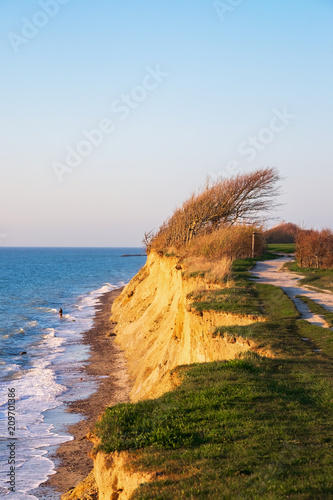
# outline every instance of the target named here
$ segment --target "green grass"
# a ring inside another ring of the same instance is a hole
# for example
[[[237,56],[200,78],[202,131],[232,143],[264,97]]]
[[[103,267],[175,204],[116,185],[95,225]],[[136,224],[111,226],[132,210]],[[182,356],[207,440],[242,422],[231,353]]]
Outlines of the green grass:
[[[280,244],[268,244],[267,247],[269,251],[270,252],[287,253],[287,254],[291,253],[295,253],[295,244],[293,243],[282,243]]]
[[[231,336],[235,337],[240,336],[245,339],[253,340],[261,348],[269,348],[280,353],[295,355],[304,349],[304,345],[298,332],[298,325],[295,320],[299,319],[300,315],[294,304],[281,289],[270,285],[256,284],[255,287],[258,304],[261,308],[261,316],[268,320],[264,323],[255,323],[245,326],[218,327],[214,333],[215,337],[220,336],[222,337]]]
[[[200,312],[207,310],[211,310],[228,313],[243,315],[249,315],[260,316],[262,312],[257,296],[256,288],[250,284],[246,285],[239,285],[236,287],[225,288],[220,290],[214,290],[206,291],[187,296],[192,300],[192,307],[196,310]]]
[[[132,454],[131,469],[141,471],[150,471],[155,475],[153,481],[138,488],[132,498],[143,500],[204,499],[314,499],[333,498],[333,371],[333,332],[301,320],[293,303],[279,288],[247,282],[246,276],[254,261],[245,260],[234,263],[235,289],[229,294],[219,294],[217,302],[221,308],[224,299],[228,304],[224,309],[230,309],[232,299],[236,301],[235,308],[258,310],[268,321],[241,327],[218,328],[213,335],[238,335],[255,340],[258,346],[270,346],[278,353],[278,357],[271,359],[248,353],[241,358],[227,362],[204,363],[181,367],[175,370],[182,382],[178,388],[157,399],[144,401],[134,404],[121,404],[106,410],[95,431],[102,441],[99,448],[106,452],[129,450]]]
[[[268,251],[260,256],[253,258],[250,257],[242,259],[237,259],[233,261],[231,268],[232,275],[234,279],[241,278],[247,278],[251,276],[249,272],[252,268],[258,261],[273,260],[278,258],[279,256],[276,254]],[[181,274],[187,278],[194,278],[198,277],[205,278],[210,271],[209,266],[208,269],[202,269],[194,271],[186,271]],[[217,282],[224,284],[228,281],[229,277],[228,275]]]
[[[300,274],[305,277],[300,281],[301,284],[313,287],[321,291],[325,290],[333,292],[333,269],[322,270],[318,269],[308,268],[303,268],[299,267],[295,261],[284,264],[284,267],[289,270]]]
[[[258,292],[259,288],[247,279],[251,277],[250,270],[258,261],[275,259],[277,256],[271,253],[267,253],[260,257],[255,258],[238,259],[233,262],[231,270],[232,276],[232,280],[235,284],[235,286],[219,289],[189,294],[188,297],[192,302],[192,307],[199,312],[210,310],[222,312],[242,315],[261,316],[264,312],[262,303],[263,299],[259,297]]]
[[[157,399],[133,404],[119,405],[106,411],[97,431],[103,443],[101,447],[105,452],[124,449],[133,451],[133,469],[157,472],[156,480],[139,488],[133,498],[140,499],[210,498],[214,499],[257,498],[329,498],[333,493],[332,425],[332,377],[330,366],[332,360],[320,355],[314,355],[310,346],[303,342],[305,347],[296,359],[270,359],[251,354],[238,360],[192,365],[177,370],[183,381],[179,388]],[[299,334],[305,334],[301,327]]]
[[[329,326],[333,328],[333,312],[328,311],[326,308],[314,301],[308,297],[303,295],[298,295],[297,298],[300,298],[309,308],[312,313],[317,314],[324,317],[324,318],[329,325]]]
[[[239,279],[248,278],[252,276],[249,272],[254,266],[257,262],[261,261],[272,260],[279,258],[279,255],[271,252],[267,252],[258,257],[252,258],[236,259],[232,264],[232,275],[235,280]]]
[[[256,284],[255,287],[257,291],[258,298],[264,309],[265,315],[272,320],[283,318],[284,319],[298,319],[300,315],[296,308],[294,304],[282,290],[281,288],[276,287],[272,285],[264,284]]]

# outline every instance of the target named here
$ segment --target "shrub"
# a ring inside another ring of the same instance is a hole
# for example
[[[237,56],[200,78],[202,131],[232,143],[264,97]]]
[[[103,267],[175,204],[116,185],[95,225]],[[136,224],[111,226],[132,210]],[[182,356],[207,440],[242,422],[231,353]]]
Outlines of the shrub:
[[[237,224],[257,225],[263,221],[264,214],[274,207],[273,199],[279,194],[276,186],[279,176],[276,170],[268,168],[245,174],[229,179],[220,179],[215,182],[208,182],[204,189],[183,203],[181,207],[175,210],[171,218],[164,223],[155,235],[147,234],[145,240],[148,252],[151,249],[164,252],[171,246],[181,248],[187,245],[200,236],[214,234],[221,228],[230,228]]]
[[[192,255],[201,256],[210,259],[219,259],[226,256],[230,261],[250,257],[252,253],[252,242],[253,232],[257,232],[255,239],[255,255],[261,255],[265,249],[265,243],[263,235],[257,227],[244,225],[240,225],[229,228],[222,227],[216,231],[198,236],[191,241],[187,246],[187,254]]]
[[[298,233],[299,227],[292,223],[287,223],[283,222],[283,223],[276,226],[264,232],[264,234],[267,243],[271,244],[284,243],[295,243],[296,237],[297,231]]]
[[[333,268],[333,232],[329,229],[325,229],[321,231],[315,230],[299,230],[296,237],[296,259],[300,267],[305,267],[323,269]]]

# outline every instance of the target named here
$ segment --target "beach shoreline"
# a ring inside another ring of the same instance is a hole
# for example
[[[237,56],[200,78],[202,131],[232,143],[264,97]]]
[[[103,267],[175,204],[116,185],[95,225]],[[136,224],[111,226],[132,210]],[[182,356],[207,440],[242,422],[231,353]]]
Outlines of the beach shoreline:
[[[85,373],[98,382],[98,390],[85,399],[74,400],[67,403],[67,412],[82,415],[82,419],[78,423],[68,426],[67,431],[75,439],[61,444],[50,458],[54,463],[57,473],[49,477],[48,481],[40,485],[34,493],[39,498],[52,498],[52,492],[59,497],[87,477],[93,467],[93,462],[89,455],[93,447],[93,443],[89,441],[86,437],[106,407],[119,403],[129,401],[130,384],[128,377],[125,359],[121,350],[115,343],[112,335],[114,326],[110,321],[112,303],[120,293],[123,288],[119,288],[106,293],[100,297],[99,302],[95,307],[94,323],[91,329],[82,334],[82,344],[89,345],[91,350],[88,362],[84,369]]]

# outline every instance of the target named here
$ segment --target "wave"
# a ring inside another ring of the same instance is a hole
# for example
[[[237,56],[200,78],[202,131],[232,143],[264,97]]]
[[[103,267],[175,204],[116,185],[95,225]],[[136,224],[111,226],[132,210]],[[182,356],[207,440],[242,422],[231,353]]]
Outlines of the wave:
[[[92,291],[85,295],[80,297],[77,304],[76,303],[76,308],[80,311],[84,311],[85,308],[89,308],[94,307],[100,303],[101,296],[119,287],[118,286],[110,283],[104,283],[101,287],[97,289]]]
[[[5,310],[7,295],[1,292],[0,299],[4,299],[2,309],[6,314],[1,325],[0,367],[1,373],[0,402],[5,402],[8,387],[15,387],[17,391],[17,402],[19,419],[17,435],[20,440],[20,454],[17,465],[20,471],[17,498],[35,498],[29,491],[47,479],[47,475],[54,474],[54,465],[47,454],[51,447],[71,439],[64,430],[63,424],[75,422],[81,418],[65,412],[65,404],[77,397],[84,397],[96,388],[96,379],[87,376],[82,382],[82,366],[86,364],[90,353],[89,346],[81,342],[83,334],[93,326],[95,309],[104,294],[123,285],[118,278],[129,279],[137,272],[133,262],[119,262],[118,252],[74,250],[55,250],[28,250],[26,259],[19,260],[15,251],[10,262],[14,264],[9,270],[12,278],[7,284],[13,298]],[[16,284],[17,265],[27,277],[23,284]],[[45,265],[43,274],[36,273],[36,266],[40,261]],[[6,456],[0,451],[0,465],[6,469]],[[0,498],[7,486],[0,475]],[[5,418],[5,407],[0,408],[0,418]],[[105,269],[110,269],[108,282],[105,282]],[[59,319],[59,306],[64,310],[63,318]],[[0,429],[7,429],[1,420]],[[8,334],[10,338],[2,340],[2,336]],[[19,355],[23,350],[27,355]]]
[[[75,322],[76,320],[77,319],[73,316],[69,314],[63,314],[62,318],[68,320],[66,321],[70,321]]]
[[[35,308],[37,320],[26,319],[22,327],[15,332],[27,335],[23,337],[17,336],[17,353],[21,350],[27,351],[27,355],[24,359],[16,354],[13,361],[0,367],[7,384],[13,384],[17,392],[17,406],[20,412],[20,420],[18,424],[17,436],[24,447],[24,452],[16,465],[20,471],[17,488],[23,498],[35,498],[27,493],[36,487],[54,472],[54,464],[46,455],[50,446],[55,446],[73,438],[56,428],[44,416],[45,412],[62,406],[72,392],[79,372],[78,368],[88,360],[89,350],[86,346],[79,347],[83,332],[88,330],[93,324],[95,306],[99,303],[102,296],[119,286],[107,282],[103,285],[71,300],[61,306],[64,311],[63,317],[59,318],[58,309],[46,306]],[[5,390],[0,401],[0,419],[5,419],[6,401]],[[95,382],[87,380],[87,391]],[[5,485],[0,478],[0,497],[2,489]],[[3,464],[4,457],[0,457],[0,468]],[[84,390],[80,381],[80,391]],[[23,366],[18,363],[28,363]]]
[[[56,336],[55,335],[55,329],[53,328],[46,328],[45,331],[48,332],[48,333],[44,335],[44,338],[48,338]]]
[[[7,377],[5,378],[10,379],[16,379],[18,374],[22,372],[22,367],[14,363],[8,364],[5,362],[1,362],[1,378]],[[1,398],[0,400],[0,408],[1,406]]]
[[[26,327],[30,328],[33,327],[38,326],[38,322],[34,320],[35,321],[31,321],[27,323]]]
[[[48,453],[44,447],[55,446],[72,439],[72,437],[52,432],[53,425],[44,421],[43,412],[61,405],[61,401],[57,398],[68,389],[57,382],[55,374],[47,359],[35,359],[34,365],[30,370],[26,370],[22,378],[15,380],[16,405],[19,416],[16,427],[16,436],[21,443],[27,443],[24,449],[24,456],[18,454],[16,467],[19,471],[16,484],[18,499],[20,494],[24,495],[44,481],[54,472],[54,465],[52,461],[44,456]],[[7,393],[0,399],[1,409],[7,409]],[[0,464],[5,466],[7,457],[0,457]],[[6,486],[5,480],[0,481],[2,487]],[[3,431],[0,436],[4,438],[8,437]],[[5,413],[1,410],[0,414]]]

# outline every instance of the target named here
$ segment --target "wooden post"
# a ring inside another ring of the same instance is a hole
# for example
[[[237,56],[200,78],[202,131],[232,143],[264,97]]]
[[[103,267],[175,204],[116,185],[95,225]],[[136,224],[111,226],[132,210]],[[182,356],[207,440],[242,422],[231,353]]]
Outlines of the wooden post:
[[[256,257],[255,256],[255,236],[260,234],[262,233],[254,232],[253,231],[252,238],[252,258]]]

